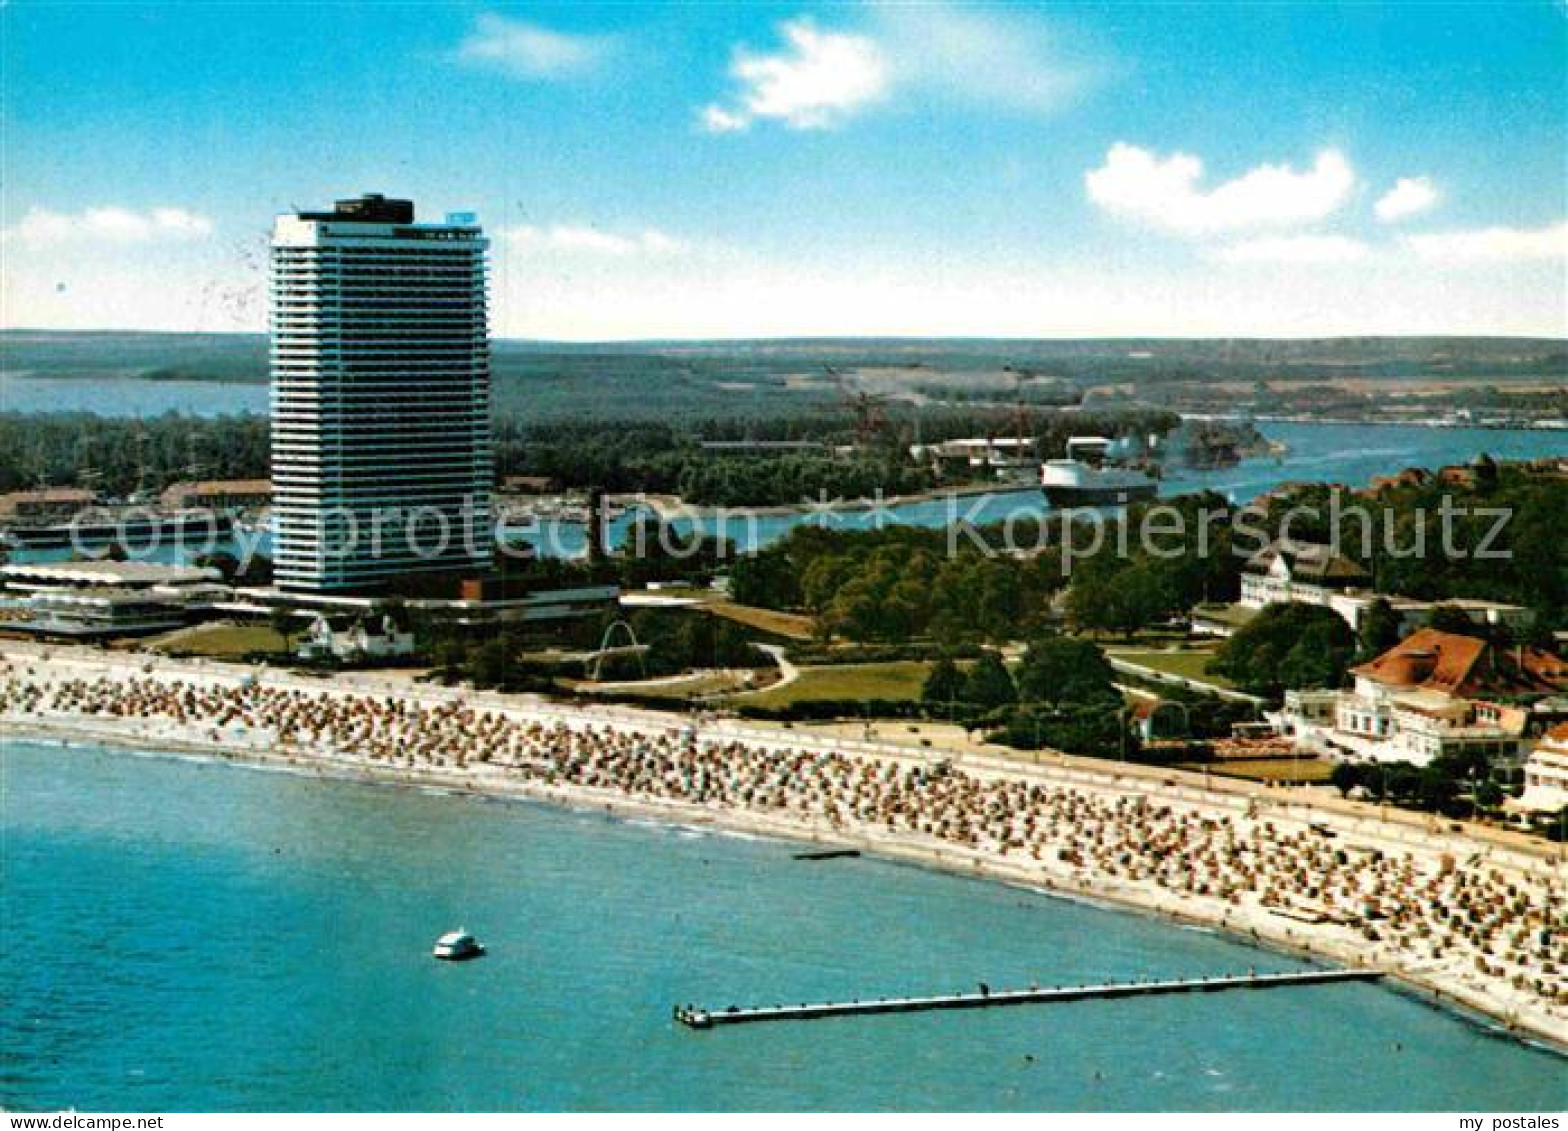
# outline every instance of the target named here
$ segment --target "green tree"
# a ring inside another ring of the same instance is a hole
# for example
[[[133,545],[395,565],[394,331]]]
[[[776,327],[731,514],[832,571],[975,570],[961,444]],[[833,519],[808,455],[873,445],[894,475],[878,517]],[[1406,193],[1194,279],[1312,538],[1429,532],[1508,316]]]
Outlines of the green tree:
[[[1114,673],[1104,654],[1091,642],[1054,633],[1031,640],[1017,671],[1016,683],[1020,700],[1026,702],[1042,702],[1055,706],[1065,703],[1084,703],[1115,698]]]
[[[466,650],[462,642],[452,637],[440,641],[434,648],[434,662],[441,675],[442,681],[449,684],[455,682],[461,677],[466,665]]]
[[[1461,608],[1448,604],[1439,604],[1433,608],[1426,621],[1426,627],[1445,633],[1464,635],[1477,635],[1477,626]]]
[[[962,702],[965,694],[965,677],[951,658],[943,657],[934,664],[927,676],[922,689],[922,699],[928,703],[938,705],[949,705]]]
[[[1372,601],[1362,618],[1358,633],[1361,655],[1366,658],[1376,657],[1398,644],[1400,640],[1401,619],[1386,598],[1379,596]]]
[[[989,650],[982,653],[969,670],[965,681],[963,698],[965,702],[989,710],[1009,705],[1016,701],[1016,689],[1007,668],[998,654]]]
[[[1136,632],[1147,628],[1171,611],[1172,599],[1170,590],[1158,565],[1151,562],[1139,562],[1119,572],[1108,582],[1111,595],[1111,607],[1110,614],[1113,626],[1130,640]]]
[[[1110,579],[1100,574],[1086,574],[1075,577],[1067,594],[1068,619],[1075,630],[1088,632],[1114,631],[1118,622],[1115,593]]]
[[[729,568],[730,595],[736,603],[770,608],[787,609],[798,607],[803,599],[798,571],[782,548],[774,547],[759,552],[738,557]]]
[[[1025,749],[1034,749],[1043,746],[1082,756],[1106,758],[1119,758],[1124,751],[1130,760],[1141,760],[1142,752],[1136,737],[1125,732],[1121,712],[1100,707],[1076,707],[1047,713],[1024,710],[1015,711],[995,737],[1006,744]]]
[[[1116,569],[1093,567],[1075,577],[1068,595],[1068,617],[1077,629],[1119,633],[1129,638],[1171,612],[1175,604],[1174,592],[1160,563],[1149,561],[1139,561]]]
[[[467,675],[476,688],[491,688],[504,686],[508,678],[511,657],[505,642],[497,638],[485,641],[467,654]]]
[[[1231,679],[1254,694],[1277,697],[1286,689],[1338,687],[1355,653],[1356,641],[1349,627],[1339,615],[1326,607],[1296,603],[1268,605],[1226,641],[1210,665],[1212,670]]]

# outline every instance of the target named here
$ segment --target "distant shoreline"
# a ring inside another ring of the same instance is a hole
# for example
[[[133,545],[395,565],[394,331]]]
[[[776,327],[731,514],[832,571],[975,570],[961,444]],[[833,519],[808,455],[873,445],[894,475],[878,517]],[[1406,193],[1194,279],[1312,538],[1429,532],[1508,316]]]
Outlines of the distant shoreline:
[[[664,522],[681,520],[708,521],[716,519],[735,520],[863,513],[940,501],[945,499],[1041,493],[1039,485],[1034,483],[1013,484],[997,482],[959,485],[876,499],[835,499],[817,503],[724,506],[705,504],[688,504],[674,495],[608,496],[605,501],[629,506],[639,505],[651,510]]]
[[[1226,421],[1242,421],[1312,426],[1367,427],[1405,427],[1449,431],[1528,432],[1563,432],[1568,436],[1568,424],[1546,420],[1533,421],[1524,423],[1496,424],[1469,422],[1450,422],[1438,420],[1402,420],[1377,418],[1365,419],[1333,418],[1286,414],[1248,415],[1237,413],[1199,413],[1183,412],[1183,419]]]

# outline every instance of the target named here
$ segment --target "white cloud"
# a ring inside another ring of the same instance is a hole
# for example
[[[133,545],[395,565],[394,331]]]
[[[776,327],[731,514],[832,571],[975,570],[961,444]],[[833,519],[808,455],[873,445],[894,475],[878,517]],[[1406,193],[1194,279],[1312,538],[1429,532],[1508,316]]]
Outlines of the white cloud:
[[[1568,221],[1536,229],[1523,229],[1503,227],[1412,234],[1404,238],[1405,245],[1423,259],[1438,262],[1511,262],[1541,260],[1568,260]]]
[[[116,206],[87,208],[79,213],[62,213],[36,207],[29,209],[15,226],[4,231],[4,239],[36,246],[93,243],[143,243],[155,241],[201,239],[211,234],[214,225],[207,217],[180,208],[162,207],[139,211]]]
[[[1376,202],[1374,210],[1377,217],[1386,222],[1396,221],[1430,209],[1438,201],[1438,191],[1428,177],[1398,178],[1393,187]]]
[[[1346,236],[1309,234],[1305,235],[1263,237],[1223,247],[1211,253],[1209,258],[1219,262],[1243,264],[1316,265],[1350,263],[1365,259],[1371,250],[1361,241]]]
[[[473,30],[459,47],[458,56],[465,62],[498,70],[522,79],[547,80],[571,78],[594,70],[612,51],[615,41],[608,36],[566,34],[532,23],[492,14],[480,14]]]
[[[774,54],[757,54],[743,47],[736,50],[729,72],[740,88],[732,106],[710,105],[703,112],[703,123],[708,129],[724,133],[739,130],[760,119],[777,120],[794,129],[829,128],[857,110],[886,96],[889,82],[888,63],[876,41],[864,35],[821,31],[808,18],[783,23],[779,30],[785,42],[783,48]]]
[[[687,251],[687,244],[657,229],[651,228],[636,233],[622,234],[606,231],[592,226],[556,225],[545,227],[523,225],[507,229],[503,234],[505,239],[514,246],[542,250],[603,256],[678,255]]]
[[[1108,212],[1167,230],[1192,235],[1250,228],[1287,226],[1321,219],[1337,211],[1347,201],[1355,183],[1355,175],[1347,160],[1334,149],[1320,152],[1311,168],[1300,173],[1288,165],[1261,165],[1236,178],[1204,191],[1200,186],[1204,171],[1200,158],[1178,152],[1163,159],[1149,150],[1119,142],[1109,150],[1103,165],[1086,173],[1085,184],[1090,199]]]
[[[980,105],[1029,112],[1050,111],[1061,105],[1090,78],[1083,64],[1069,60],[1048,23],[1032,15],[938,3],[888,4],[876,6],[871,27],[889,60],[893,86],[916,88]]]
[[[1052,111],[1089,81],[1089,68],[1066,59],[1047,23],[1032,15],[1003,11],[982,11],[956,4],[934,2],[913,6],[894,3],[871,4],[852,30],[822,31],[807,17],[780,24],[784,47],[768,55],[738,47],[729,71],[738,88],[732,100],[703,107],[699,123],[712,133],[744,130],[759,119],[774,119],[796,130],[834,127],[855,113],[901,92],[921,92],[983,106],[1029,112]]]
[[[701,123],[707,131],[717,133],[745,130],[751,123],[745,114],[727,110],[717,104],[706,106],[701,113]]]

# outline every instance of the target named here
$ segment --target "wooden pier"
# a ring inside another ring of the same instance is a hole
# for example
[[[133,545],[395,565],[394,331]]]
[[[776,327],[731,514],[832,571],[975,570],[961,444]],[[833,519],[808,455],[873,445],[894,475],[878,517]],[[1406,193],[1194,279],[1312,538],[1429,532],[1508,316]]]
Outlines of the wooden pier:
[[[925,1011],[987,1008],[1014,1005],[1058,1003],[1096,999],[1111,999],[1181,993],[1215,992],[1239,989],[1261,989],[1377,980],[1382,977],[1381,971],[1332,969],[1136,982],[992,991],[982,986],[978,991],[943,995],[811,1003],[713,1010],[692,1006],[675,1006],[673,1018],[692,1029],[707,1029],[720,1025]]]

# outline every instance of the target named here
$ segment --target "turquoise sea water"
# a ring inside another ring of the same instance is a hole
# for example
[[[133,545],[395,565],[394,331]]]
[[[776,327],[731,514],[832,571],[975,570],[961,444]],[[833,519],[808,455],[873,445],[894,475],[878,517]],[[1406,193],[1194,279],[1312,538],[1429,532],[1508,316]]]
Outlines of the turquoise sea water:
[[[608,819],[600,815],[100,750],[0,743],[4,828],[0,978],[0,1104],[7,1108],[162,1109],[530,1109],[659,1108],[1530,1110],[1568,1105],[1565,1061],[1387,988],[1361,985],[766,1025],[693,1034],[668,1019],[674,1001],[722,1005],[1027,984],[1297,967],[1299,961],[1156,920],[870,859],[799,863],[788,845]],[[427,956],[435,935],[463,924],[491,948],[479,962],[448,966]]]

